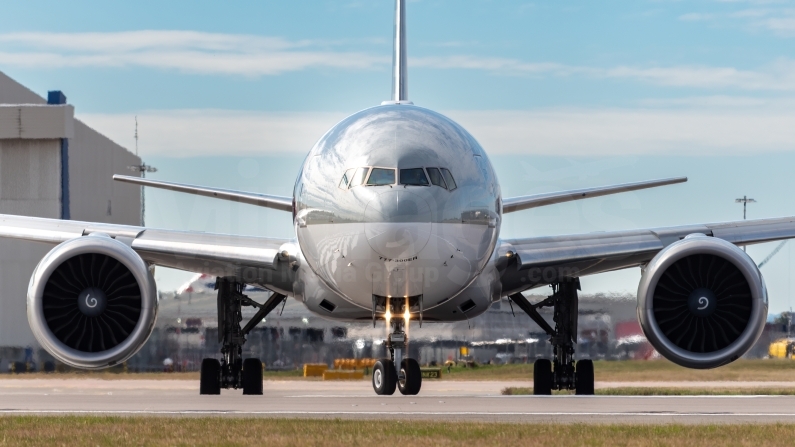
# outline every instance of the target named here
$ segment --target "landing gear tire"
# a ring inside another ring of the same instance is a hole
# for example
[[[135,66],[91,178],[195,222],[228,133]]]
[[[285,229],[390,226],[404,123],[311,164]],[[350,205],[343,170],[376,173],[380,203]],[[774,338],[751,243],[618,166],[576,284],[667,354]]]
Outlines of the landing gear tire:
[[[402,359],[400,372],[398,376],[397,386],[402,395],[417,395],[421,389],[422,379],[420,367],[417,361],[411,358]]]
[[[377,361],[373,367],[372,385],[377,395],[391,395],[395,393],[397,382],[397,375],[393,361],[389,359],[382,359]]]
[[[220,376],[221,368],[219,360],[210,358],[206,358],[202,360],[200,372],[200,395],[220,395]]]
[[[551,395],[553,380],[553,376],[551,366],[551,361],[547,359],[538,359],[534,362],[533,389],[533,395]]]
[[[262,363],[259,359],[253,358],[248,358],[243,361],[242,377],[243,395],[263,395],[263,378]]]
[[[578,395],[594,395],[594,368],[592,360],[580,360],[576,362],[575,383],[575,393]]]

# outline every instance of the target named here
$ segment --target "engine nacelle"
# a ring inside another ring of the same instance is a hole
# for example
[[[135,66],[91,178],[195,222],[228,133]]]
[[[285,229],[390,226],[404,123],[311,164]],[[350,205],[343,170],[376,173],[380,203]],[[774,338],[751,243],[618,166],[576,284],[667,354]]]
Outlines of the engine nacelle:
[[[766,287],[758,267],[745,252],[729,242],[700,234],[693,234],[662,249],[645,268],[638,289],[638,317],[646,337],[662,356],[682,366],[701,369],[714,368],[734,361],[750,349],[762,333],[766,321],[768,304]]]
[[[123,243],[107,236],[93,234],[64,242],[54,248],[42,259],[33,272],[28,289],[27,306],[29,324],[36,339],[53,356],[64,363],[78,368],[97,369],[108,367],[127,360],[141,348],[152,332],[157,314],[157,298],[155,282],[146,264],[136,252]]]

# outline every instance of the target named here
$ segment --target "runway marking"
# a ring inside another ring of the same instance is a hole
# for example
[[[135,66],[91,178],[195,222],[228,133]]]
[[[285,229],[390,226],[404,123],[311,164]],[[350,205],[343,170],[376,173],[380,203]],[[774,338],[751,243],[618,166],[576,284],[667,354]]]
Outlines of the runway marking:
[[[330,416],[339,415],[369,415],[387,416],[391,415],[444,416],[630,416],[653,417],[667,416],[672,417],[795,417],[795,413],[725,413],[691,412],[686,413],[670,412],[422,412],[388,411],[379,412],[365,411],[267,411],[210,410],[68,410],[36,410],[0,409],[0,414],[97,414],[106,415],[110,414],[153,415],[326,415]]]
[[[453,395],[439,394],[437,395],[429,394],[424,396],[420,395],[414,396],[412,398],[423,399],[450,398],[450,399],[465,398],[487,398],[510,399],[629,399],[734,399],[771,398],[784,398],[795,399],[794,395],[767,395],[763,394],[755,395],[643,395],[626,396],[622,395],[557,395],[553,396],[547,395],[503,395],[499,394],[485,395],[481,394],[475,395]],[[358,395],[354,394],[337,395],[321,394],[313,394],[311,395],[293,395],[275,396],[284,398],[383,398],[387,399],[393,396],[382,396],[367,394]],[[399,399],[402,396],[394,396]]]

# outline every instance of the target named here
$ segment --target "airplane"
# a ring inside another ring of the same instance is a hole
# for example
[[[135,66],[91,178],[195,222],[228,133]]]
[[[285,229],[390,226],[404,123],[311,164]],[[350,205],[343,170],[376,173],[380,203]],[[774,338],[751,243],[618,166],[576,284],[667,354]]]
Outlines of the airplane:
[[[34,269],[27,294],[27,319],[38,342],[59,361],[77,368],[102,369],[124,362],[139,350],[152,332],[158,307],[153,271],[156,265],[214,276],[217,292],[220,357],[201,361],[200,394],[220,394],[221,389],[242,389],[243,394],[263,394],[262,363],[256,358],[242,358],[247,333],[288,297],[299,301],[314,313],[328,319],[386,326],[386,356],[373,367],[372,385],[377,395],[418,395],[423,383],[419,363],[408,355],[409,331],[421,331],[423,323],[461,321],[481,315],[494,302],[507,297],[549,335],[554,358],[534,361],[534,394],[551,394],[551,390],[572,390],[585,396],[594,392],[594,365],[590,359],[575,360],[579,277],[640,266],[642,273],[637,292],[638,317],[645,336],[662,356],[687,368],[714,368],[730,363],[750,349],[764,328],[768,304],[766,286],[757,265],[739,246],[795,238],[795,217],[544,237],[500,239],[502,216],[522,210],[684,182],[687,178],[673,178],[516,197],[505,198],[486,152],[464,128],[439,113],[414,105],[408,98],[405,0],[395,0],[392,99],[349,116],[330,129],[309,152],[295,181],[292,198],[115,175],[117,181],[266,207],[291,214],[296,237],[285,239],[242,236],[6,215],[0,215],[0,237],[46,242],[54,246]],[[552,296],[531,304],[521,292],[551,285]],[[243,293],[247,284],[274,292],[264,303],[256,302]],[[243,325],[241,308],[256,307],[256,314]],[[554,322],[545,321],[537,309],[552,306]]]

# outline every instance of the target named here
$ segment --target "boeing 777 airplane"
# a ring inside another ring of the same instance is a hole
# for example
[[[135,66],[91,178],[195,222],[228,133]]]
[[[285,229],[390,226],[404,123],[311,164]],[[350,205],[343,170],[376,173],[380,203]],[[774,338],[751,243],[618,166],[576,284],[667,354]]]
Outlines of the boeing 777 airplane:
[[[500,230],[504,214],[571,201],[685,182],[683,177],[517,197],[505,198],[486,152],[464,128],[439,113],[416,106],[408,100],[405,0],[396,0],[392,100],[353,114],[330,129],[309,152],[296,179],[292,198],[203,187],[116,175],[119,181],[281,210],[294,222],[295,238],[281,239],[179,231],[110,224],[0,215],[0,236],[48,243],[54,246],[33,271],[27,295],[28,320],[38,342],[59,361],[77,368],[102,369],[126,361],[144,345],[154,326],[158,304],[153,268],[162,266],[216,276],[220,356],[202,360],[200,393],[219,394],[221,389],[242,388],[244,394],[262,394],[262,368],[259,359],[241,358],[247,334],[286,298],[298,300],[314,313],[329,319],[389,327],[385,344],[388,355],[373,366],[372,385],[378,395],[419,394],[422,382],[419,363],[407,355],[411,332],[422,331],[423,322],[446,322],[472,319],[506,296],[548,334],[555,358],[537,360],[534,365],[534,393],[550,394],[552,390],[575,390],[577,394],[594,394],[593,361],[576,358],[579,277],[633,267],[643,269],[637,296],[638,319],[647,338],[663,357],[688,368],[714,368],[732,362],[749,350],[764,329],[768,302],[764,280],[753,260],[737,246],[795,238],[795,217],[546,237],[500,239]],[[273,291],[265,302],[256,302],[243,293],[247,284]],[[529,302],[522,292],[551,285],[552,295],[539,302]],[[257,309],[256,315],[244,324],[240,310],[247,305]],[[537,310],[545,306],[554,309],[554,322],[546,321]]]

